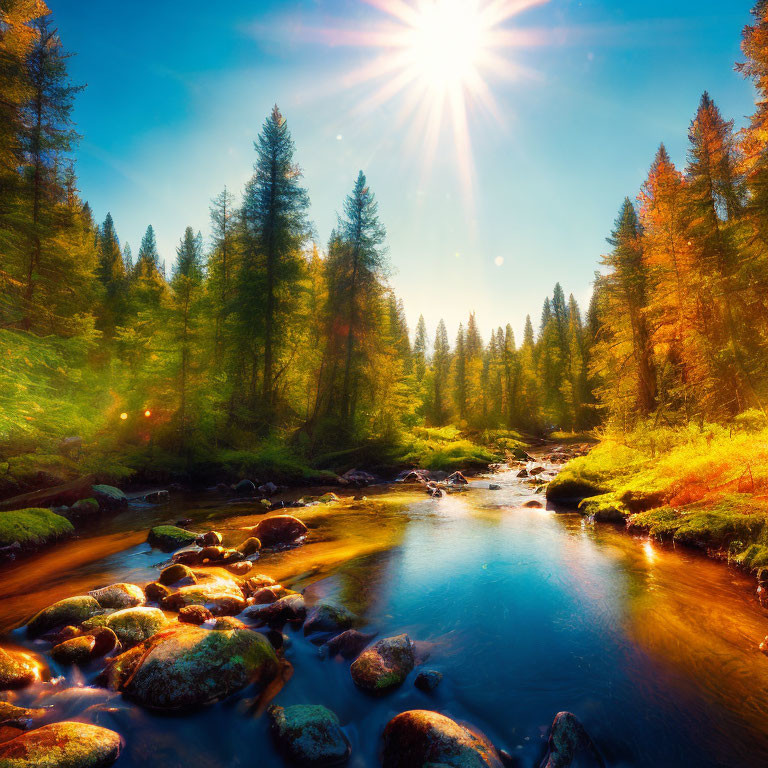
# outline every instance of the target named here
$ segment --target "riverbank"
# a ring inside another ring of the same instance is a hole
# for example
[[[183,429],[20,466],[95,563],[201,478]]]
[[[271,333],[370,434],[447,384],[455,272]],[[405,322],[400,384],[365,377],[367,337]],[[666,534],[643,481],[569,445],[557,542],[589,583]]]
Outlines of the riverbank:
[[[588,455],[570,462],[546,489],[548,502],[578,509],[581,514],[596,520],[624,524],[631,530],[644,532],[656,540],[691,546],[755,572],[762,579],[768,568],[768,430],[748,418],[728,427],[713,424],[677,429],[642,429],[626,435],[607,435]]]

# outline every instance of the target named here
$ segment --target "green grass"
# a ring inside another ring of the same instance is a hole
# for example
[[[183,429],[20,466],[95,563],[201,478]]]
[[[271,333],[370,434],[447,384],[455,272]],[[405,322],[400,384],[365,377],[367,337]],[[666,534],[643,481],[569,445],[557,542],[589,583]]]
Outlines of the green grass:
[[[46,509],[38,508],[29,508],[20,510],[0,512],[0,547],[6,547],[18,542],[25,549],[32,549],[73,534],[75,529],[68,520]]]

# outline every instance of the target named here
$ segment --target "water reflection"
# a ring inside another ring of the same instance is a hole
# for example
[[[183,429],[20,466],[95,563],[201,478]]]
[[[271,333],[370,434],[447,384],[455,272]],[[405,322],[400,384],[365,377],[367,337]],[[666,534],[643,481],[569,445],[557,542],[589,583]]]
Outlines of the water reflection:
[[[521,507],[534,493],[510,474],[500,478],[500,492],[478,488],[437,501],[402,488],[369,493],[369,500],[299,510],[313,532],[306,546],[264,557],[259,569],[305,590],[308,601],[332,595],[364,618],[368,630],[384,635],[407,631],[445,678],[432,695],[417,690],[410,680],[391,696],[374,700],[353,687],[345,661],[319,660],[316,648],[295,634],[286,654],[297,672],[277,698],[277,704],[322,703],[337,711],[353,745],[352,767],[375,767],[380,730],[392,715],[409,708],[433,708],[474,723],[528,767],[538,763],[553,714],[565,708],[579,714],[613,766],[768,765],[768,691],[760,682],[768,669],[768,660],[755,650],[768,625],[748,577],[688,552],[659,547],[606,526],[585,525],[580,517]],[[130,767],[280,765],[263,720],[246,713],[247,692],[188,717],[161,718],[88,684],[94,673],[52,668],[64,681],[36,684],[16,697],[20,703],[53,706],[51,717],[84,717],[123,733],[128,747],[117,766]],[[234,544],[261,518],[246,511],[192,501],[173,509],[141,510],[135,518],[123,515],[89,538],[65,546],[0,573],[0,615],[6,628],[51,601],[113,581],[150,581],[166,557],[143,544],[146,527],[159,520],[192,517],[200,529],[214,524]]]

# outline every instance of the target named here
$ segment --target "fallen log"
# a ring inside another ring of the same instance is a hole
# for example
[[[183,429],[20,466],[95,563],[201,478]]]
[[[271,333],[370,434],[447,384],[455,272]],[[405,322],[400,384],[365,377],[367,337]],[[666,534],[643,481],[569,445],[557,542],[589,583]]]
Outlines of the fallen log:
[[[91,494],[91,489],[95,479],[91,474],[64,484],[18,495],[0,502],[0,511],[37,507],[51,507],[61,505],[70,505],[83,498],[88,498]]]

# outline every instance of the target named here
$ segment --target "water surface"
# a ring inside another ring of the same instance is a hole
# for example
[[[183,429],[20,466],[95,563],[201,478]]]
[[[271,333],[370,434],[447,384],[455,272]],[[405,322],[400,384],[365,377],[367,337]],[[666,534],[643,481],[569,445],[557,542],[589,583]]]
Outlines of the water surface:
[[[443,683],[428,695],[413,687],[415,672],[397,692],[378,700],[361,693],[351,682],[348,662],[321,660],[315,647],[293,631],[286,655],[296,670],[275,703],[322,703],[337,712],[353,745],[351,767],[376,767],[380,732],[391,716],[410,708],[430,708],[476,725],[526,767],[538,765],[555,712],[570,709],[582,719],[611,766],[768,766],[768,660],[756,648],[768,629],[768,617],[754,598],[754,583],[744,574],[688,551],[659,547],[608,526],[587,525],[579,516],[523,507],[523,502],[543,498],[509,473],[492,478],[503,490],[487,490],[488,480],[475,481],[471,490],[436,501],[404,488],[367,489],[368,500],[296,510],[312,529],[305,546],[262,557],[257,569],[304,590],[308,603],[327,595],[345,603],[382,636],[406,632],[431,653],[425,665],[443,672]],[[283,765],[270,739],[265,718],[254,718],[248,708],[252,690],[190,716],[163,717],[146,712],[116,695],[87,686],[94,673],[54,668],[53,675],[66,674],[58,684],[41,683],[17,695],[18,703],[53,704],[58,717],[87,719],[121,732],[127,744],[117,768],[192,768]],[[199,531],[214,527],[236,544],[260,518],[207,496],[175,502],[172,508],[133,507],[85,537],[0,571],[0,624],[9,642],[24,643],[23,635],[9,630],[52,601],[118,580],[144,583],[154,578],[167,557],[144,544],[147,528],[158,521],[190,516]]]

